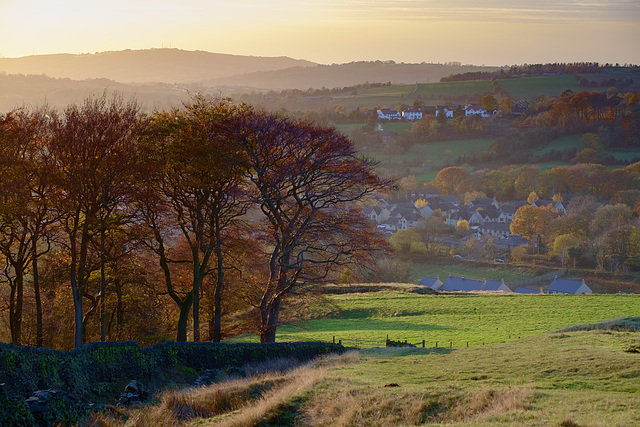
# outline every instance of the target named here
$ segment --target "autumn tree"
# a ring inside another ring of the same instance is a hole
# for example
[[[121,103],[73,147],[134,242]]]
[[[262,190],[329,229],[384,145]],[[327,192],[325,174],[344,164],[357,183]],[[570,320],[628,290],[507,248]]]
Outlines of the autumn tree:
[[[318,283],[336,266],[365,257],[385,243],[368,225],[361,212],[349,204],[374,192],[387,190],[391,184],[374,173],[375,162],[357,156],[352,143],[345,137],[333,129],[263,113],[252,113],[243,118],[237,137],[245,153],[241,166],[248,171],[246,177],[255,190],[252,200],[259,208],[264,218],[262,232],[269,273],[259,284],[262,294],[257,305],[260,313],[260,342],[274,342],[281,307],[286,297],[309,282]]]
[[[534,242],[534,238],[538,238],[538,242],[540,242],[540,238],[544,233],[546,227],[557,214],[555,210],[549,206],[545,207],[538,207],[530,205],[526,205],[521,207],[516,211],[514,219],[510,226],[511,233],[521,235],[530,242]],[[540,243],[538,243],[538,252],[540,248]]]
[[[464,169],[460,167],[455,166],[451,166],[441,170],[436,176],[435,181],[436,186],[440,189],[441,194],[446,195],[453,194],[454,191],[461,182],[468,177],[468,172]]]
[[[442,238],[452,234],[453,229],[445,223],[444,214],[438,209],[429,218],[424,218],[416,225],[415,229],[420,237],[420,239],[426,250],[426,256],[431,257],[435,256],[441,243]]]
[[[50,166],[51,157],[47,145],[47,131],[46,124],[48,113],[46,106],[35,111],[16,110],[0,117],[0,172],[4,185],[0,186],[0,253],[4,255],[6,262],[4,272],[11,288],[9,308],[10,328],[13,342],[19,344],[22,340],[22,319],[25,278],[29,274],[33,287],[36,310],[36,345],[41,346],[43,342],[42,305],[38,267],[38,259],[50,249],[50,226],[55,219],[50,207],[49,198],[53,189],[52,178],[55,173]]]
[[[70,257],[69,277],[74,302],[74,347],[83,345],[83,325],[86,314],[83,309],[83,301],[88,295],[88,278],[96,263],[91,258],[90,243],[99,236],[101,212],[108,206],[117,209],[126,198],[129,190],[136,185],[135,178],[138,169],[136,151],[136,139],[141,128],[139,106],[134,102],[124,102],[121,97],[114,96],[109,99],[104,93],[101,97],[87,98],[82,105],[73,104],[67,107],[62,114],[56,114],[52,119],[52,135],[49,147],[56,170],[60,172],[57,184],[59,188],[52,202],[60,216],[60,227],[65,239],[63,243]]]
[[[221,294],[224,283],[225,268],[223,250],[225,243],[225,234],[247,210],[248,203],[243,190],[244,170],[240,165],[242,154],[239,146],[231,141],[231,119],[241,107],[234,107],[227,101],[211,101],[197,95],[181,109],[176,109],[168,113],[158,112],[151,123],[146,149],[155,163],[155,169],[148,188],[169,212],[150,212],[161,205],[153,206],[153,199],[140,198],[145,204],[143,209],[154,232],[156,241],[153,247],[156,252],[165,251],[160,256],[161,267],[165,270],[166,285],[170,296],[180,308],[177,341],[186,341],[186,323],[189,313],[193,307],[193,319],[194,341],[200,341],[200,298],[204,279],[212,263],[215,263],[216,277],[214,288],[214,318],[212,336],[216,342],[221,339]],[[177,295],[169,278],[171,274],[165,246],[166,237],[156,229],[162,224],[157,215],[168,215],[175,219],[175,231],[183,238],[190,250],[190,261],[192,268],[192,285],[184,296]]]
[[[456,225],[456,232],[458,236],[462,237],[467,235],[470,229],[468,221],[464,220],[459,220]]]
[[[553,254],[559,257],[561,262],[563,268],[567,263],[571,250],[575,249],[579,249],[584,240],[584,237],[574,234],[563,234],[556,237],[553,243]]]

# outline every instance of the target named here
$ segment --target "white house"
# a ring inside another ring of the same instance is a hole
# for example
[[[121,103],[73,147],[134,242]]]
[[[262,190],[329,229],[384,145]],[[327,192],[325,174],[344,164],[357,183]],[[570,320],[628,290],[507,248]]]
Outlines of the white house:
[[[464,107],[465,116],[469,116],[471,115],[485,117],[490,117],[495,114],[495,110],[494,112],[489,112],[485,109],[479,106],[475,105],[468,105]]]
[[[422,111],[420,109],[416,108],[408,108],[402,112],[402,117],[407,120],[412,121],[418,120],[422,119],[423,115]]]
[[[398,110],[392,109],[379,109],[381,110],[377,110],[378,117],[379,119],[392,120],[399,120],[403,119],[401,114]]]

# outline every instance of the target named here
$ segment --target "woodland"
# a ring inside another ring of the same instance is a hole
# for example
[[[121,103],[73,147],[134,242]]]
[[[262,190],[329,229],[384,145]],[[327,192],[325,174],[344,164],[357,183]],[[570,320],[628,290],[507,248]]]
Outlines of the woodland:
[[[273,342],[284,297],[304,295],[308,283],[317,284],[331,277],[336,267],[350,263],[365,264],[388,246],[365,221],[355,203],[371,194],[387,191],[393,184],[375,174],[373,161],[358,156],[350,140],[332,128],[256,110],[249,106],[195,95],[183,108],[143,115],[137,102],[103,94],[59,110],[45,107],[15,110],[0,116],[0,244],[2,307],[10,324],[2,325],[3,341],[62,349],[81,346],[85,342],[135,339],[143,345],[170,339],[184,342],[190,329],[194,340],[220,341],[225,335],[225,321],[235,315],[251,321],[262,342]]]

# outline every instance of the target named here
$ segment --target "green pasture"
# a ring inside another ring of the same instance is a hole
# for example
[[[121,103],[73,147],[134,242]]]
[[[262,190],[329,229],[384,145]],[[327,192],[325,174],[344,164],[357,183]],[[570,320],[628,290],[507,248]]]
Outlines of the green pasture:
[[[606,153],[612,156],[617,160],[625,161],[630,163],[636,161],[640,158],[640,151],[636,149],[634,150],[615,149],[606,150]]]
[[[415,83],[407,85],[395,85],[369,88],[361,91],[356,94],[343,97],[337,97],[333,100],[348,108],[356,108],[356,107],[373,109],[379,106],[387,108],[394,108],[400,104],[413,104],[414,94],[416,87]]]
[[[534,156],[545,155],[553,150],[557,152],[562,151],[567,151],[575,148],[579,151],[585,147],[580,141],[583,135],[584,134],[575,134],[573,135],[568,135],[560,137],[554,140],[543,146],[538,147],[534,152]]]
[[[431,142],[427,142],[415,144],[407,153],[393,153],[377,151],[369,151],[368,154],[380,161],[390,164],[418,164],[427,163],[434,166],[440,166],[454,160],[463,155],[471,156],[476,153],[487,150],[494,140],[493,138],[480,138],[474,139]]]
[[[332,310],[332,314],[321,318],[287,324],[278,328],[277,341],[340,340],[346,345],[383,346],[388,334],[390,340],[420,343],[425,339],[427,347],[441,346],[459,348],[473,347],[504,342],[546,333],[577,324],[594,323],[603,320],[640,315],[640,297],[636,295],[488,295],[481,294],[437,295],[423,295],[407,292],[372,292],[329,296],[326,303]]]
[[[439,425],[508,426],[584,426],[599,427],[640,425],[640,406],[637,401],[640,390],[640,356],[624,351],[629,348],[636,348],[640,343],[639,332],[592,331],[570,333],[544,334],[489,346],[457,349],[387,348],[362,350],[359,362],[331,369],[334,386],[331,381],[313,393],[326,394],[323,402],[331,402],[339,396],[331,397],[332,392],[338,393],[346,388],[355,389],[368,398],[373,394],[376,402],[387,402],[394,407],[409,407],[420,403],[429,422]],[[399,413],[398,422],[404,425],[415,425],[423,423],[406,422]],[[377,415],[374,409],[369,409],[362,417]],[[398,387],[386,387],[393,382]]]
[[[366,124],[362,123],[337,123],[333,125],[336,130],[337,130],[348,137],[351,137],[352,133],[354,130],[358,131],[362,129],[362,127]]]
[[[411,130],[413,123],[406,121],[387,121],[382,123],[381,122],[382,130],[390,132],[399,133],[406,130]]]
[[[515,100],[530,99],[534,98],[540,95],[559,97],[566,88],[576,92],[585,89],[580,87],[577,79],[571,75],[558,75],[556,76],[544,76],[522,77],[511,79],[502,79],[498,80],[498,85],[507,92],[510,98]]]
[[[415,94],[420,96],[423,98],[441,98],[444,100],[449,97],[471,96],[475,95],[477,96],[493,92],[491,81],[487,80],[475,80],[471,81],[449,82],[418,84],[418,89]]]

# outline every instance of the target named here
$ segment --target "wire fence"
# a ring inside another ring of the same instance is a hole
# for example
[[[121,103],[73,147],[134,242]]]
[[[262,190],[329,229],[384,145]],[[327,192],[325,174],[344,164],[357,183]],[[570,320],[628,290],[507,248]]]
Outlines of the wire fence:
[[[454,349],[484,346],[497,343],[494,341],[486,342],[466,341],[442,340],[426,340],[426,339],[415,341],[402,338],[397,340],[387,334],[386,339],[375,340],[352,338],[344,338],[337,336],[333,336],[331,342],[345,347],[356,348],[391,347],[412,347],[431,348]],[[323,341],[316,338],[296,336],[296,341]],[[509,334],[507,339],[506,335],[503,340],[496,342],[506,342],[513,339],[520,339],[520,336]]]

